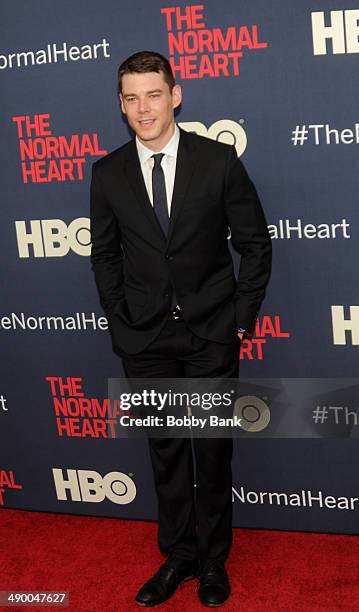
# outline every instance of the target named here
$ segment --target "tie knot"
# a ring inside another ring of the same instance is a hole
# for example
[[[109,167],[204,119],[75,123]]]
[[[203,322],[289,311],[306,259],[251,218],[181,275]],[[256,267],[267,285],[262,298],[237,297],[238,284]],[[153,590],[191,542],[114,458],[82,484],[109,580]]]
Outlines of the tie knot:
[[[162,165],[161,164],[162,158],[164,157],[164,153],[159,153],[152,155],[153,160],[154,158],[154,168],[157,168]]]

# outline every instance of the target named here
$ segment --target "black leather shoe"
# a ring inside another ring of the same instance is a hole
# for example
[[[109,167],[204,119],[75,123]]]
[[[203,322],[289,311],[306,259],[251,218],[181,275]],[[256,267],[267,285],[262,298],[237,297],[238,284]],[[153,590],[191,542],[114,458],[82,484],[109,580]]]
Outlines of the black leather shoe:
[[[170,558],[164,563],[163,563],[153,577],[146,582],[137,593],[134,601],[143,606],[154,606],[162,603],[172,597],[179,585],[183,582],[194,578],[198,576],[199,566],[198,561],[188,562],[184,561],[179,563],[172,563]]]
[[[227,573],[223,562],[215,559],[207,559],[201,565],[199,579],[200,579],[198,591],[199,600],[206,606],[213,607],[222,605],[228,598],[231,591]]]

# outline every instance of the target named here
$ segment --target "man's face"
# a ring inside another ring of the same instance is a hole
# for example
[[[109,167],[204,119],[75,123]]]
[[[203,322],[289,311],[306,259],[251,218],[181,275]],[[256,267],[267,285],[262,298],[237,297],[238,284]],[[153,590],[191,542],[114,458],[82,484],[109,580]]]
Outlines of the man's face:
[[[171,92],[162,72],[158,73],[154,72],[125,74],[122,78],[122,90],[120,97],[122,113],[126,114],[129,124],[143,144],[154,151],[159,151],[169,140],[173,134],[174,124],[174,110],[181,102],[182,97],[180,85],[175,85]]]

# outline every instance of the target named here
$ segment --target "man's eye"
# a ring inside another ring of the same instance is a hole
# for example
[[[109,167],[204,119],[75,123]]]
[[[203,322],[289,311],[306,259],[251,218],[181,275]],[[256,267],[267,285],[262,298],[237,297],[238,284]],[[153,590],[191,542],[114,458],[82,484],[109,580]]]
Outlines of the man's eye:
[[[127,98],[126,101],[128,102],[132,102],[136,99],[133,97],[129,98]]]
[[[150,94],[150,97],[155,98],[159,97],[160,94]]]

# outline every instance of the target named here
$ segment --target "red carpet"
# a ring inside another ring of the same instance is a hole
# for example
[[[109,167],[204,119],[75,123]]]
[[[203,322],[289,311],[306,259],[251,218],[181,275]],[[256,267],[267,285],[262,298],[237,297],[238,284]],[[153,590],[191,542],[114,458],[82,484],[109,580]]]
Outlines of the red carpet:
[[[0,590],[66,590],[70,592],[70,610],[76,612],[124,612],[145,609],[133,603],[133,597],[139,587],[157,568],[163,559],[158,551],[156,541],[156,524],[113,519],[63,515],[2,509],[0,513]],[[221,609],[225,612],[239,610],[244,612],[359,611],[359,539],[355,536],[348,536],[234,529],[234,541],[227,567],[232,585],[232,596]],[[179,610],[183,612],[209,609],[197,602],[196,581],[190,581],[181,586],[170,601],[152,609],[166,611]],[[37,611],[55,608],[29,607],[21,606],[1,609]]]

